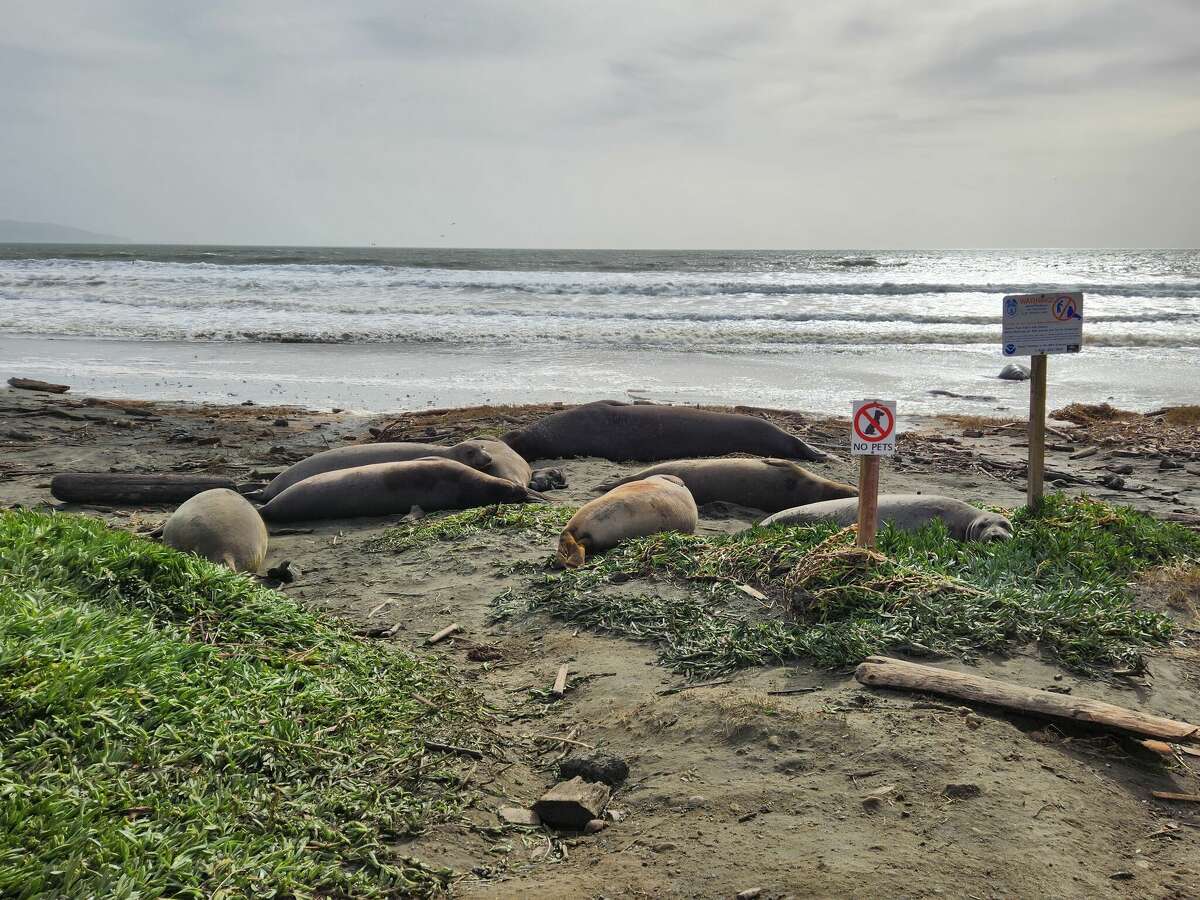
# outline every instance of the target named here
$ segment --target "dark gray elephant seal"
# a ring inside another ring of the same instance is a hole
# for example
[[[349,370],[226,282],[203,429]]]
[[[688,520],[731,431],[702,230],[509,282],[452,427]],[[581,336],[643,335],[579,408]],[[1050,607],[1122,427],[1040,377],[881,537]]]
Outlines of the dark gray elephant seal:
[[[260,510],[264,520],[281,522],[319,519],[379,516],[408,513],[415,505],[424,510],[463,509],[492,504],[529,502],[542,499],[525,486],[491,476],[453,460],[429,458],[410,461],[380,463],[320,473],[291,486],[275,497]]]
[[[765,420],[754,416],[663,405],[621,403],[617,401],[598,401],[550,415],[526,427],[505,434],[502,439],[527,460],[595,456],[617,461],[634,460],[658,460],[722,455],[738,452],[774,457],[820,461],[827,455]]]
[[[493,465],[494,461],[481,442],[465,441],[451,446],[409,442],[388,442],[344,447],[319,452],[291,466],[276,477],[256,498],[264,502],[269,501],[288,488],[316,474],[378,463],[408,461],[420,458],[436,457],[451,459],[481,471]],[[511,449],[497,441],[489,442],[505,447],[509,454],[515,456]]]
[[[178,550],[194,553],[215,563],[224,565],[235,571],[254,572],[259,569],[267,553],[269,537],[265,524],[254,506],[238,493],[228,489],[212,489],[193,496],[177,508],[164,525],[162,536],[163,543]]]
[[[558,562],[567,567],[576,567],[584,563],[587,556],[613,547],[623,540],[668,531],[694,533],[698,520],[696,503],[681,479],[671,475],[656,475],[649,478],[624,484],[582,506],[569,521],[560,536],[557,552]]]
[[[820,501],[858,496],[857,487],[828,480],[805,469],[790,460],[773,459],[725,458],[718,459],[681,460],[662,463],[630,476],[602,486],[596,490],[610,490],[617,486],[659,474],[673,475],[681,479],[691,493],[696,503],[701,505],[721,501],[768,512],[773,512]]]
[[[889,522],[903,531],[915,531],[936,519],[942,519],[954,539],[970,541],[1004,541],[1013,538],[1013,526],[1008,519],[996,513],[980,509],[957,499],[945,496],[910,494],[885,494],[879,496],[878,521],[880,525]],[[846,526],[856,523],[858,518],[858,499],[841,499],[800,506],[777,513],[764,519],[759,525],[791,524],[799,525],[830,521]]]

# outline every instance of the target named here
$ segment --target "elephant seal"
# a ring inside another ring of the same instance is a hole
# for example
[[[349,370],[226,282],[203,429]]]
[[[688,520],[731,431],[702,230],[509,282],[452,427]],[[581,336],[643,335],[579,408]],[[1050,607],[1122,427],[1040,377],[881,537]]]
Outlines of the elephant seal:
[[[617,486],[659,474],[674,475],[682,480],[698,505],[722,501],[769,512],[775,512],[804,504],[857,496],[858,490],[851,485],[828,480],[808,471],[790,460],[772,459],[724,458],[719,459],[678,460],[657,465],[630,476],[602,486],[595,490],[610,490]]]
[[[947,496],[911,494],[883,494],[878,499],[878,521],[881,525],[887,522],[904,531],[915,531],[936,519],[942,519],[954,539],[970,541],[1005,541],[1013,538],[1013,526],[1007,518]],[[825,521],[831,521],[844,526],[856,523],[858,515],[858,499],[843,499],[826,501],[793,508],[769,516],[759,524],[763,526],[779,524],[812,524]]]
[[[190,498],[177,508],[164,525],[162,535],[163,543],[178,550],[194,553],[217,564],[222,564],[235,571],[256,572],[266,556],[269,538],[265,524],[255,507],[237,492],[222,488],[204,491]]]
[[[408,461],[420,458],[435,457],[450,459],[482,471],[493,465],[494,460],[479,441],[465,441],[451,446],[406,442],[388,442],[345,447],[322,451],[294,464],[274,478],[256,498],[264,502],[269,501],[290,487],[316,474],[380,463]],[[490,443],[501,445],[512,455],[517,456],[507,446],[494,441]]]
[[[456,446],[468,446],[477,448],[490,459],[485,465],[475,465],[465,460],[459,460],[494,477],[506,479],[522,486],[530,486],[533,473],[527,461],[507,444],[499,440],[489,439],[471,439]]]
[[[645,479],[624,484],[582,506],[569,521],[561,534],[557,550],[557,558],[565,567],[576,567],[583,564],[588,555],[614,547],[622,540],[667,531],[693,533],[697,525],[698,515],[695,501],[681,479],[672,475],[655,475]]]
[[[269,521],[289,521],[377,516],[407,513],[416,505],[423,510],[462,509],[498,503],[517,503],[544,499],[525,486],[488,475],[454,460],[435,458],[424,458],[410,461],[378,463],[316,474],[286,489],[261,508],[261,516]]]
[[[607,400],[590,403],[550,415],[526,427],[505,434],[501,439],[527,460],[584,456],[597,456],[615,461],[636,460],[650,461],[745,452],[763,456],[820,461],[827,455],[763,419],[747,415],[651,404],[630,404]]]

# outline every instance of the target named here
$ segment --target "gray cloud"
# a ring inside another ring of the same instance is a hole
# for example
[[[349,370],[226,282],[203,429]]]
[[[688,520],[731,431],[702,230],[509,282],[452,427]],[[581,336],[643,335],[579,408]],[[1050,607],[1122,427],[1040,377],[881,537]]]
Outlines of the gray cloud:
[[[0,217],[60,222],[153,240],[533,246],[853,246],[1095,244],[1195,245],[1200,237],[1195,204],[1180,202],[1197,183],[1194,161],[1200,112],[1200,7],[1181,0],[1063,0],[1052,5],[992,0],[898,4],[874,0],[738,3],[616,0],[603,4],[493,0],[448,2],[269,0],[186,3],[169,0],[12,3],[0,43]]]

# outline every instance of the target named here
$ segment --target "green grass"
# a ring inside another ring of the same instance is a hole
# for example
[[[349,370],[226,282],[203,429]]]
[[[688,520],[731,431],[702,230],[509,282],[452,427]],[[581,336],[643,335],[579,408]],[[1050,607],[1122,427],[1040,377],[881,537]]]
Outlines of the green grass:
[[[664,662],[688,674],[705,675],[740,667],[808,658],[825,667],[843,667],[887,650],[968,658],[1034,641],[1065,666],[1084,671],[1138,664],[1144,649],[1165,642],[1173,628],[1168,617],[1135,608],[1130,581],[1144,570],[1170,562],[1200,558],[1200,535],[1129,510],[1091,501],[1053,496],[1037,516],[1022,510],[1014,518],[1016,537],[1008,543],[980,544],[953,541],[939,522],[913,535],[886,527],[879,539],[879,554],[855,549],[851,532],[830,526],[757,528],[722,536],[663,534],[628,542],[579,569],[541,575],[524,594],[505,593],[496,607],[500,617],[529,607],[590,628],[657,643]],[[740,583],[758,587],[776,601],[775,609],[748,608],[747,598],[733,586]],[[636,579],[673,583],[670,589],[629,593],[613,586]]]
[[[571,507],[524,504],[508,504],[476,508],[440,517],[430,517],[389,529],[382,534],[363,543],[363,548],[369,552],[401,552],[430,545],[439,541],[456,541],[485,530],[514,530],[527,531],[539,536],[558,534],[577,509]]]
[[[7,897],[405,897],[438,894],[450,873],[425,867],[396,851],[395,843],[456,812],[468,801],[458,760],[426,746],[426,741],[478,746],[479,698],[459,687],[441,665],[359,639],[245,577],[81,517],[14,512],[0,514],[0,895]]]

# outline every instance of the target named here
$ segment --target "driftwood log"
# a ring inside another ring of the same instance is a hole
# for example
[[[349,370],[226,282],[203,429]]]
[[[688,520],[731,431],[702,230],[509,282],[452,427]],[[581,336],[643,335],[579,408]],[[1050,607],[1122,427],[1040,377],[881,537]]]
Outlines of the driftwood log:
[[[20,389],[59,394],[65,393],[70,390],[70,386],[66,385],[50,383],[34,379],[30,379],[17,377],[8,378],[8,384],[15,389]]]
[[[855,677],[863,685],[922,691],[1005,708],[1028,714],[1064,719],[1131,732],[1162,740],[1178,742],[1200,740],[1200,726],[1148,714],[1100,701],[1074,697],[1011,684],[994,679],[889,658],[872,656],[867,658],[856,670]]]
[[[65,473],[54,476],[51,482],[51,493],[58,500],[75,503],[97,503],[140,506],[144,505],[180,503],[206,490],[221,488],[237,490],[235,482],[225,478],[196,475],[97,473]]]

